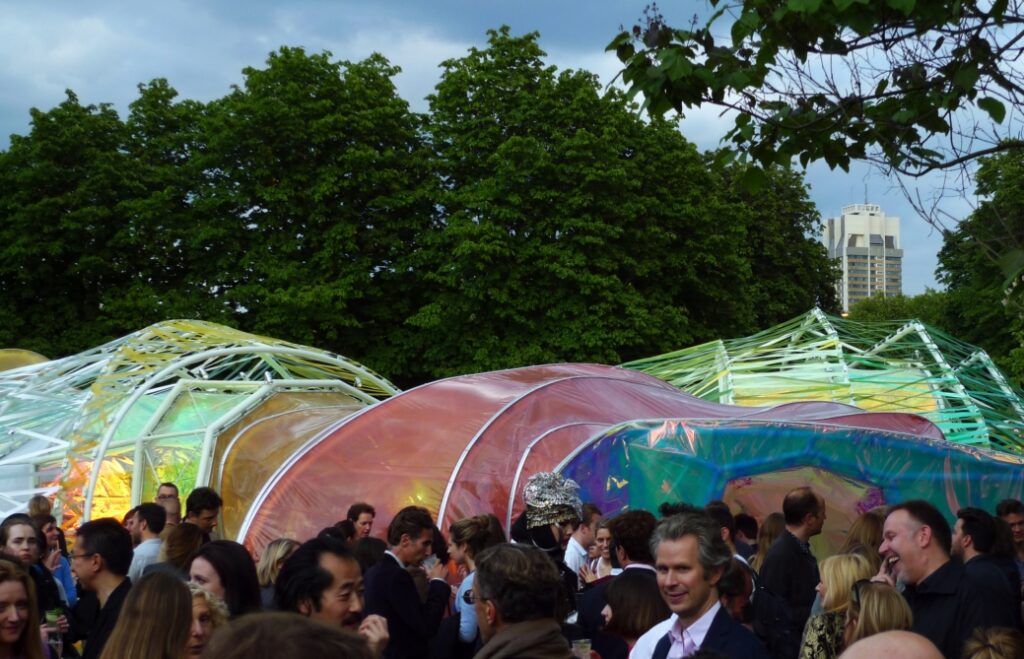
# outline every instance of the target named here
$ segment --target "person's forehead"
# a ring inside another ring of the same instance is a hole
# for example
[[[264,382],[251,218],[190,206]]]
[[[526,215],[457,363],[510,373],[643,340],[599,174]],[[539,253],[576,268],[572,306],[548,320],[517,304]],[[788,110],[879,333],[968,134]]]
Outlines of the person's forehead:
[[[361,570],[359,564],[353,559],[338,556],[329,552],[326,552],[320,556],[319,563],[320,567],[326,570],[332,574],[334,586],[341,586],[353,584],[362,580]]]
[[[374,513],[364,512],[359,514],[358,521],[361,522],[372,521],[374,518]]]
[[[35,531],[33,527],[25,524],[18,524],[11,527],[8,534],[11,539],[21,539],[27,537],[35,537]]]
[[[693,562],[698,555],[699,551],[697,539],[695,536],[687,534],[678,539],[668,540],[662,540],[658,545],[656,559],[659,564],[666,563],[688,563]]]

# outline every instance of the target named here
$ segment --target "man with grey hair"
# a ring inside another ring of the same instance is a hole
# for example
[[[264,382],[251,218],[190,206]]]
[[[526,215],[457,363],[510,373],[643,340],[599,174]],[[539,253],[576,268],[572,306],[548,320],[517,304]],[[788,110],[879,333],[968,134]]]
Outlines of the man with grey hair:
[[[690,656],[704,648],[735,659],[768,659],[768,653],[754,634],[734,620],[720,604],[718,583],[732,558],[731,551],[722,538],[720,524],[704,511],[670,516],[659,523],[650,542],[654,554],[658,586],[662,596],[672,613],[670,618],[652,628],[637,641],[630,655],[631,659],[674,659]]]
[[[463,595],[466,604],[474,606],[481,635],[484,644],[475,659],[527,657],[534,659],[572,659],[572,654],[556,617],[560,596],[561,578],[555,565],[545,553],[534,547],[522,544],[505,543],[485,549],[475,559],[475,577],[472,589]]]

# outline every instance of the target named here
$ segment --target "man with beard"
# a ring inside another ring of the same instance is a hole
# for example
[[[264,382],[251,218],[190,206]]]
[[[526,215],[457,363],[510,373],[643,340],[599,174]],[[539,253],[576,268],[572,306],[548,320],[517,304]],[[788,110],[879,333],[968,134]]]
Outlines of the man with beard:
[[[275,596],[280,610],[295,612],[328,625],[346,628],[357,632],[367,640],[375,657],[381,656],[388,641],[388,626],[385,619],[376,615],[363,616],[363,581],[360,567],[355,558],[341,542],[319,536],[302,544],[285,562],[275,584]]]
[[[882,567],[874,579],[895,586],[898,581],[905,584],[904,594],[913,614],[912,630],[931,640],[947,658],[960,658],[963,644],[977,627],[1012,626],[1011,612],[999,610],[992,598],[975,587],[966,575],[962,563],[950,559],[952,536],[948,522],[934,506],[924,500],[913,500],[894,506],[890,511],[883,526],[883,541],[879,549],[883,559]]]
[[[135,520],[130,532],[135,547],[132,562],[127,575],[133,582],[137,582],[142,576],[143,572],[148,565],[156,563],[162,543],[160,535],[165,525],[166,511],[161,505],[154,503],[143,503],[136,509]]]

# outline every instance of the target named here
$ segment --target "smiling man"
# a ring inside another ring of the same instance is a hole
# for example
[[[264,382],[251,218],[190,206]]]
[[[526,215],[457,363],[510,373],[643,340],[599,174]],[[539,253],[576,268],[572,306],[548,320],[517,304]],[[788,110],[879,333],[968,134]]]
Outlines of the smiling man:
[[[357,632],[367,640],[375,656],[380,656],[388,641],[387,624],[382,617],[375,615],[364,616],[364,600],[363,579],[359,563],[346,547],[337,541],[325,538],[316,538],[302,544],[285,562],[275,584],[275,598],[280,611],[292,611],[332,626],[343,627]]]
[[[905,584],[904,594],[913,614],[912,630],[931,640],[946,657],[960,657],[963,645],[977,627],[1013,626],[1008,612],[998,610],[991,599],[973,585],[966,575],[962,563],[950,560],[952,535],[948,521],[934,506],[924,500],[911,500],[893,507],[886,519],[883,530],[883,541],[879,549],[883,559],[882,568],[874,580],[896,585],[898,581]]]
[[[650,542],[654,553],[659,591],[672,613],[669,619],[655,626],[638,640],[630,655],[631,659],[673,659],[689,656],[702,649],[711,650],[734,659],[768,659],[767,651],[753,633],[735,621],[721,605],[718,584],[732,557],[730,550],[722,538],[720,524],[703,511],[668,517],[659,523]]]

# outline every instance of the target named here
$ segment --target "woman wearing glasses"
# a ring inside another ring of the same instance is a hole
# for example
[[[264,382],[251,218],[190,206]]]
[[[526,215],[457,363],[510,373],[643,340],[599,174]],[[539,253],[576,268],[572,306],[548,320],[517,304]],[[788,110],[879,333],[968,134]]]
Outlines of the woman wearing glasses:
[[[858,581],[872,577],[872,567],[866,558],[857,554],[842,554],[826,558],[820,565],[821,580],[816,589],[821,597],[824,612],[810,618],[806,624],[799,654],[800,659],[832,659],[838,656],[844,648],[844,631],[847,610],[850,603],[851,588]]]

